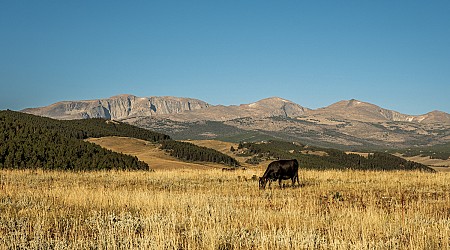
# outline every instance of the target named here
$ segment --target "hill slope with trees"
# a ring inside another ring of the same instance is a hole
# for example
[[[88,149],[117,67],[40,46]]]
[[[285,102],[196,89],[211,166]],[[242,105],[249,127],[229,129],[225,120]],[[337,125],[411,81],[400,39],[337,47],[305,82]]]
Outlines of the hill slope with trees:
[[[338,150],[313,147],[291,142],[279,141],[269,141],[262,143],[240,143],[238,149],[239,154],[255,155],[248,163],[258,163],[261,159],[266,158],[289,159],[294,158],[299,161],[300,167],[310,169],[344,169],[367,170],[418,170],[434,172],[434,170],[422,164],[404,159],[387,153],[376,152],[367,154],[367,158],[358,154],[348,153]]]
[[[172,141],[169,136],[133,126],[128,124],[104,119],[64,120],[57,120],[11,111],[0,111],[0,168],[32,168],[78,170],[117,169],[141,169],[148,170],[150,166],[134,157],[110,151],[83,140],[89,138],[95,138],[109,136],[121,136],[135,138],[157,143],[165,142],[174,146],[169,150],[172,152],[181,148],[191,148],[190,152],[194,152],[187,159],[191,161],[210,161],[232,165],[238,165],[236,160],[217,151],[200,147],[186,143]],[[177,155],[180,159],[187,160],[186,155]]]
[[[148,170],[149,166],[145,163],[140,161],[135,157],[114,152],[104,149],[99,146],[80,140],[97,133],[96,125],[88,129],[81,129],[81,124],[76,123],[72,124],[66,121],[58,121],[46,118],[10,111],[0,111],[0,168],[15,169],[26,169],[30,168],[71,170],[78,171],[90,170],[111,169]]]

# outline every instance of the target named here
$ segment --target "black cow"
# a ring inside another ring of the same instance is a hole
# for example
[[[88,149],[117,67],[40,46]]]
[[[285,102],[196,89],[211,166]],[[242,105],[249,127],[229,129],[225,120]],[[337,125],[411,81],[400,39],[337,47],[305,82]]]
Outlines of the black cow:
[[[278,180],[281,188],[282,180],[292,179],[292,186],[294,186],[296,180],[299,186],[299,182],[298,171],[299,165],[297,159],[291,160],[281,160],[275,161],[270,163],[262,177],[259,178],[259,188],[263,190],[268,182],[270,187],[270,182]]]

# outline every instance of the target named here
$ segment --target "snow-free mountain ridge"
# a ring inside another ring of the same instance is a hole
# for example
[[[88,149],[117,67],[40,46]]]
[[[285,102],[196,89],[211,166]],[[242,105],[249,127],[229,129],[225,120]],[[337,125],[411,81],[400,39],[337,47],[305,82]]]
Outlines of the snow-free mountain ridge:
[[[309,109],[286,99],[275,97],[267,98],[253,103],[247,104],[225,106],[221,105],[212,105],[197,99],[167,96],[161,97],[139,97],[132,95],[120,95],[103,99],[79,101],[66,101],[55,103],[45,107],[26,109],[22,112],[59,119],[77,119],[88,118],[127,119],[135,117],[152,117],[159,116],[181,121],[196,121],[201,120],[224,121],[246,117],[251,117],[255,118],[280,116],[293,118],[300,117],[326,117],[338,119],[353,120],[370,122],[391,121],[426,123],[450,123],[450,114],[440,111],[434,111],[418,116],[403,114],[399,112],[382,108],[373,104],[357,100],[344,100],[316,110]]]
[[[353,99],[341,101],[319,109],[309,109],[293,102],[279,97],[272,97],[248,104],[224,106],[220,105],[212,105],[197,99],[167,96],[163,97],[139,97],[132,95],[120,95],[109,98],[83,101],[66,101],[53,104],[46,107],[26,109],[22,112],[59,119],[74,119],[99,117],[123,121],[134,125],[170,135],[176,139],[212,139],[216,138],[235,142],[253,140],[277,139],[309,143],[313,145],[351,149],[364,148],[380,148],[426,146],[446,143],[450,142],[450,114],[439,111],[434,111],[421,115],[409,115],[379,107],[373,104]]]
[[[210,105],[200,100],[189,98],[182,98],[169,96],[161,97],[139,97],[132,95],[119,95],[108,98],[94,100],[76,101],[64,101],[52,104],[45,107],[25,109],[21,111],[28,113],[58,119],[72,119],[95,118],[122,119],[137,116],[149,116],[180,113],[186,111],[206,108]]]

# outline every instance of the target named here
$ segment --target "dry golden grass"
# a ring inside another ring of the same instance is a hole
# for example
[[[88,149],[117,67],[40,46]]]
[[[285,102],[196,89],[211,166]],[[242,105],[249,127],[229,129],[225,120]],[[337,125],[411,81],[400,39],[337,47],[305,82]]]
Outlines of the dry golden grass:
[[[123,137],[104,137],[100,138],[89,138],[87,141],[100,145],[102,147],[118,152],[138,157],[138,159],[147,163],[152,169],[157,170],[184,169],[204,169],[209,167],[222,168],[223,165],[211,163],[205,163],[183,162],[176,158],[169,155],[162,150],[158,149],[159,145],[148,142],[147,141],[133,138]]]
[[[302,187],[280,189],[274,183],[271,189],[259,190],[257,181],[250,179],[255,174],[260,175],[263,170],[254,170],[227,172],[212,168],[206,170],[172,170],[152,172],[131,172],[121,171],[80,173],[6,170],[0,170],[0,249],[234,249],[448,249],[450,233],[450,173],[330,171],[300,171]]]
[[[400,154],[395,154],[396,156],[401,157],[407,160],[414,161],[426,165],[435,167],[442,166],[450,167],[450,159],[445,160],[439,159],[432,159],[428,156],[418,156],[406,157]]]

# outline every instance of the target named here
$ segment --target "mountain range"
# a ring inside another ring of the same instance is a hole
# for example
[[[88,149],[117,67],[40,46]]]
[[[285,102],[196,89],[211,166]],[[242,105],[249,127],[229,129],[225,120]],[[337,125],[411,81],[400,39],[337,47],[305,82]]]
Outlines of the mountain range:
[[[421,115],[409,115],[383,108],[373,104],[353,99],[341,101],[319,109],[310,109],[285,99],[277,97],[267,98],[253,103],[227,106],[219,105],[212,105],[197,99],[166,96],[162,97],[139,97],[132,95],[120,95],[103,99],[80,101],[63,101],[45,107],[24,109],[22,112],[59,119],[103,118],[123,121],[131,124],[165,133],[177,139],[209,139],[213,138],[232,141],[276,139],[295,141],[299,140],[308,143],[320,146],[331,146],[350,149],[359,148],[375,148],[425,146],[450,142],[450,114],[440,111],[434,111]]]

